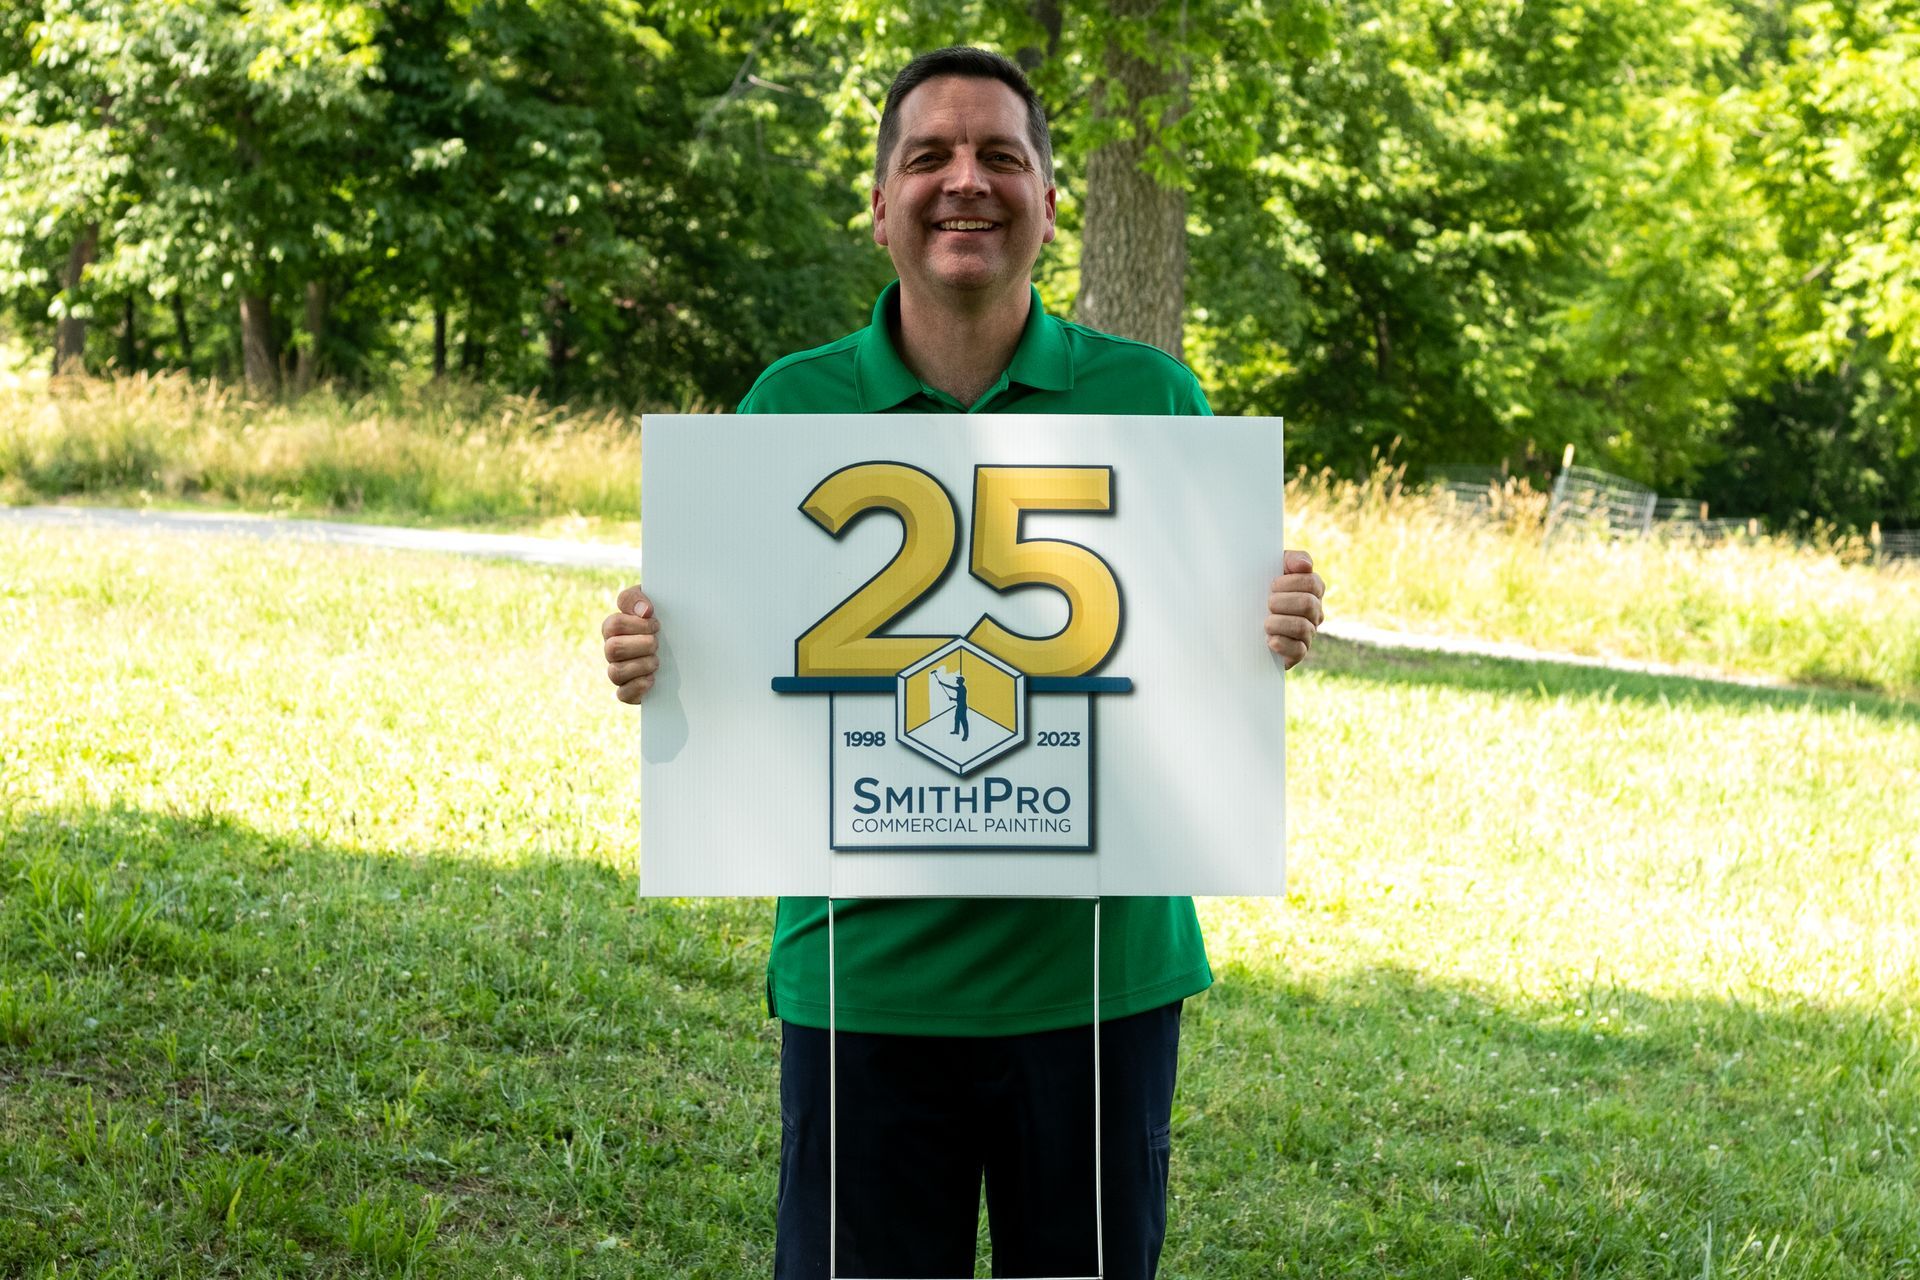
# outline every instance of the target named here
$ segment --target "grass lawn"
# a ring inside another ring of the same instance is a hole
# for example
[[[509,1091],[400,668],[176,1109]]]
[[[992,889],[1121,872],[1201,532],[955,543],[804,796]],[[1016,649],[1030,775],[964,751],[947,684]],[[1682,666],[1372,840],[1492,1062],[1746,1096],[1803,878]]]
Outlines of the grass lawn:
[[[637,901],[634,719],[602,682],[597,631],[615,576],[300,545],[0,529],[0,1276],[753,1276],[770,1270],[778,1039],[761,1002],[771,903]],[[1864,693],[1790,693],[1539,664],[1377,656],[1324,643],[1290,690],[1290,898],[1202,903],[1218,983],[1186,1010],[1166,1277],[1920,1277],[1920,708]]]

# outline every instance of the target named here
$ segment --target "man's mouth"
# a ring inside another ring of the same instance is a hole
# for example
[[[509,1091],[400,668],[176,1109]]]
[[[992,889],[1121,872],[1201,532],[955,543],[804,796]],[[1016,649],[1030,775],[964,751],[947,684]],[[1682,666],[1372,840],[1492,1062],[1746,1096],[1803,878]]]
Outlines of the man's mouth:
[[[936,222],[934,225],[937,230],[956,232],[982,232],[996,229],[1000,224],[991,221],[974,219],[953,219]]]

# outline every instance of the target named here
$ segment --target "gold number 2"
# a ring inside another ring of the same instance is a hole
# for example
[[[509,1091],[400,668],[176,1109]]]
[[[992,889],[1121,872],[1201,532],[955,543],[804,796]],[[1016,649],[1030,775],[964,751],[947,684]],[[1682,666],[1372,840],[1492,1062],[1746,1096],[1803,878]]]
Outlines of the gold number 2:
[[[970,573],[998,591],[1039,584],[1061,592],[1070,606],[1067,623],[1051,637],[1029,637],[1010,631],[986,614],[968,632],[968,639],[1032,676],[1076,676],[1095,669],[1117,642],[1121,617],[1120,589],[1109,565],[1086,547],[1055,539],[1021,539],[1021,517],[1026,511],[1110,511],[1112,468],[1101,466],[983,466],[976,469]],[[863,463],[837,471],[820,482],[802,504],[802,510],[836,538],[863,511],[890,510],[902,521],[902,547],[882,570],[800,637],[796,645],[796,676],[889,676],[936,650],[951,636],[876,636],[877,630],[902,613],[938,582],[952,562],[957,540],[955,506],[944,488],[928,473],[900,463]]]
[[[873,633],[900,614],[939,580],[954,557],[957,521],[952,500],[936,479],[924,471],[900,463],[864,463],[841,469],[822,480],[805,499],[800,509],[837,538],[855,516],[874,508],[891,511],[902,521],[903,537],[899,551],[885,567],[797,640],[796,676],[890,676],[940,647],[946,637],[885,637]]]

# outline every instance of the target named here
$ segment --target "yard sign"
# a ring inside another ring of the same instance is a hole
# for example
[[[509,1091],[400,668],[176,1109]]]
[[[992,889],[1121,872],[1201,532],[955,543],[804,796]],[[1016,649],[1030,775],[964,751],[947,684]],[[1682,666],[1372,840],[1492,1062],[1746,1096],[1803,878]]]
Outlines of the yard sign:
[[[1279,894],[1284,882],[1284,709],[1281,664],[1264,645],[1267,582],[1281,570],[1283,473],[1280,420],[1249,418],[981,415],[649,415],[643,427],[644,582],[662,623],[662,670],[642,709],[641,893],[652,895],[1031,896]]]

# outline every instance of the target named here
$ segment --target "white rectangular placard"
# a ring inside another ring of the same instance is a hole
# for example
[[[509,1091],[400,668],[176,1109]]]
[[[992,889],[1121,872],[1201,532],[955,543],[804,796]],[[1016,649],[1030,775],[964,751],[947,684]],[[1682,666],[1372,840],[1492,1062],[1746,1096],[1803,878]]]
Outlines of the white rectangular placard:
[[[1256,418],[993,415],[649,415],[643,425],[644,584],[660,619],[662,668],[642,710],[641,893],[662,896],[983,896],[1270,895],[1284,892],[1284,685],[1281,662],[1264,645],[1267,583],[1281,571],[1284,476],[1280,419]]]

